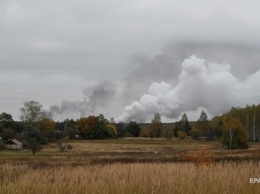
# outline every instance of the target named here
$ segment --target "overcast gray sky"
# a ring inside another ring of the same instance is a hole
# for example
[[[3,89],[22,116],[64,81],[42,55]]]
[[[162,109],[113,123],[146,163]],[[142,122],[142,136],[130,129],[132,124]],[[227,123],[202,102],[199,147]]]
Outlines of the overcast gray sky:
[[[0,0],[0,112],[12,113],[14,119],[18,120],[23,102],[32,100],[39,101],[47,111],[51,111],[53,118],[62,120],[68,117],[77,118],[91,114],[103,113],[107,118],[115,117],[119,120],[127,120],[149,121],[153,113],[160,112],[165,121],[172,121],[179,118],[183,112],[187,112],[190,119],[197,119],[198,113],[203,109],[213,116],[228,110],[233,106],[241,106],[252,103],[259,103],[260,96],[257,92],[249,93],[260,88],[254,82],[258,81],[260,65],[260,24],[260,2],[256,0],[245,1],[241,0],[208,0],[133,0],[129,1],[115,0],[47,0],[43,1],[27,0]],[[192,85],[188,80],[191,76],[194,80]],[[219,95],[218,101],[213,97]]]

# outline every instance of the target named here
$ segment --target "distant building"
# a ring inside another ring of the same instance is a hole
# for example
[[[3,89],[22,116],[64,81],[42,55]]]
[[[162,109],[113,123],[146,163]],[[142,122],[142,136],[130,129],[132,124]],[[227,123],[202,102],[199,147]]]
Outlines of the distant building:
[[[6,142],[5,147],[7,149],[17,150],[22,149],[22,145],[23,145],[21,142],[16,139],[10,139]]]

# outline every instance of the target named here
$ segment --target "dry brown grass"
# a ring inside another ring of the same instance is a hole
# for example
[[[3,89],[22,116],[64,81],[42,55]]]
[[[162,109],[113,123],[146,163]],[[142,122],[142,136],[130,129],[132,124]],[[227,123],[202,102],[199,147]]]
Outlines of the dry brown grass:
[[[187,194],[192,193],[207,194],[211,193],[250,194],[259,193],[260,188],[260,184],[249,184],[249,177],[260,177],[260,172],[259,163],[243,162],[241,163],[218,163],[213,165],[196,167],[193,163],[169,163],[159,164],[152,163],[140,164],[122,164],[100,165],[85,165],[75,167],[69,166],[58,166],[50,168],[43,167],[33,168],[27,164],[20,164],[16,165],[8,164],[0,164],[0,194],[54,194],[81,194],[86,193],[97,194],[101,193],[114,194],[132,194],[141,193],[145,194],[158,193],[162,194],[183,193]]]
[[[249,150],[226,150],[218,141],[179,141],[140,139],[116,139],[118,140],[74,141],[69,142],[74,146],[72,151],[60,153],[57,148],[56,144],[50,144],[46,146],[34,156],[29,150],[13,151],[0,151],[0,194],[46,194],[64,194],[107,193],[111,194],[152,193],[193,193],[200,194],[217,193],[244,194],[259,193],[260,188],[260,184],[249,184],[249,178],[260,178],[259,158],[260,158],[260,143],[251,143]],[[211,157],[214,162],[208,162]],[[184,157],[180,157],[180,152]]]
[[[158,139],[136,138],[129,138],[127,139],[99,140],[90,140],[86,141],[82,140],[78,141],[71,141],[70,143],[73,147],[73,149],[67,152],[60,152],[55,143],[49,144],[43,147],[43,149],[34,156],[32,154],[30,150],[22,150],[16,151],[6,150],[0,151],[0,163],[6,162],[17,163],[43,163],[43,165],[47,163],[64,163],[77,165],[90,164],[132,163],[151,163],[180,162],[184,162],[179,158],[179,153],[183,152],[188,154],[193,153],[198,157],[202,150],[207,149],[206,158],[212,158],[215,162],[230,161],[260,161],[260,143],[250,143],[250,148],[246,150],[229,150],[223,147],[219,141],[199,141],[189,140],[185,141],[161,139],[157,140]]]

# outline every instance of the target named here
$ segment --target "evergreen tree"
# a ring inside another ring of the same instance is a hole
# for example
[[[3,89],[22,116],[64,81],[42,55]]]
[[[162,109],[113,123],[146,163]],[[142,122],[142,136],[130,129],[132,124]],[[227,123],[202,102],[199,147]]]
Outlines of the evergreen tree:
[[[184,131],[187,135],[191,135],[191,127],[188,120],[186,113],[185,112],[182,116],[181,120],[178,122],[176,122],[174,129],[174,136],[177,137],[179,132],[180,131]]]
[[[195,129],[194,130],[198,132],[200,137],[208,137],[208,136],[210,132],[209,120],[208,120],[206,112],[202,110],[201,114],[198,120],[195,125]]]

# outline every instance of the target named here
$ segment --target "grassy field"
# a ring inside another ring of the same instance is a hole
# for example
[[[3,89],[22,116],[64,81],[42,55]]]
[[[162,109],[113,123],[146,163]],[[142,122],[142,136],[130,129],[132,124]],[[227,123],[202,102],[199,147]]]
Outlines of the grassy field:
[[[247,150],[228,150],[221,145],[218,141],[197,141],[189,140],[183,141],[177,140],[155,139],[130,139],[103,140],[89,141],[71,141],[73,149],[67,152],[59,152],[56,144],[51,144],[47,145],[33,156],[30,150],[10,151],[0,151],[0,193],[95,193],[233,193],[259,193],[260,188],[260,184],[249,184],[249,178],[260,178],[260,143],[250,143],[250,148]],[[187,159],[190,157],[180,157],[182,152],[185,156],[192,156],[192,160]],[[208,158],[212,159],[210,163],[204,163]],[[202,162],[198,159],[202,156]]]
[[[131,138],[125,139],[101,140],[91,140],[87,141],[83,140],[73,141],[68,142],[74,147],[71,151],[61,153],[55,143],[46,145],[41,151],[36,153],[36,155],[32,155],[31,151],[26,149],[17,151],[4,150],[0,151],[0,158],[2,162],[30,162],[39,161],[48,163],[59,162],[63,163],[96,164],[115,163],[152,162],[180,162],[184,161],[179,158],[179,152],[192,153],[195,155],[199,155],[202,151],[206,152],[206,156],[212,158],[216,161],[243,161],[241,160],[250,161],[260,161],[260,143],[250,143],[250,148],[246,150],[229,150],[222,146],[222,144],[217,141],[207,141],[181,140],[153,139],[139,138],[137,139]]]

